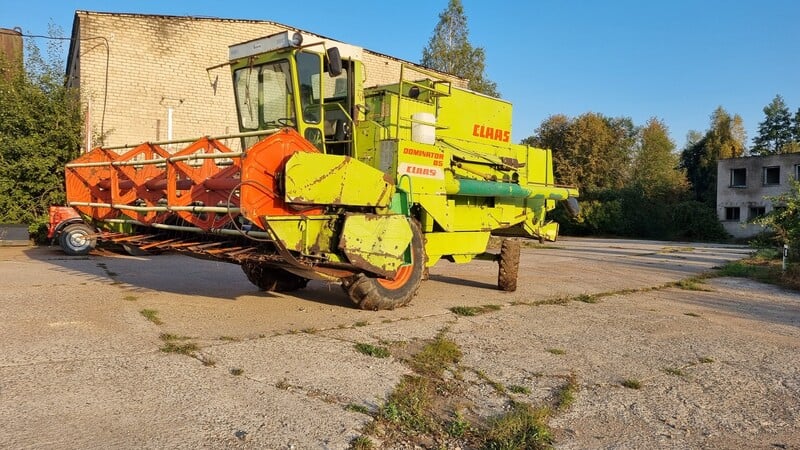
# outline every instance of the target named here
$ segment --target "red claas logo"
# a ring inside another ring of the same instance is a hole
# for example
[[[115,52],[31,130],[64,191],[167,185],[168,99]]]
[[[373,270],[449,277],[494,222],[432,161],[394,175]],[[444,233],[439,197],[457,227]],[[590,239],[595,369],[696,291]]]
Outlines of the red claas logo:
[[[475,124],[473,127],[473,136],[494,140],[502,142],[509,142],[510,138],[510,131],[486,126],[485,125]]]

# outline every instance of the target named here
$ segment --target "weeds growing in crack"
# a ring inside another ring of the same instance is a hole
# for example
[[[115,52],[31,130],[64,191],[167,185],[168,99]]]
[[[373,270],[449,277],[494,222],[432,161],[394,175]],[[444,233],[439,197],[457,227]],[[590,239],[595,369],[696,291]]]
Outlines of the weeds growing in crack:
[[[447,337],[445,328],[428,342],[388,343],[397,359],[410,367],[414,373],[404,376],[379,409],[372,413],[373,421],[364,426],[361,438],[378,437],[385,448],[443,448],[528,449],[548,448],[553,441],[547,423],[552,414],[567,408],[573,401],[578,388],[574,375],[567,376],[565,384],[553,392],[553,397],[546,406],[536,407],[514,400],[504,385],[490,378],[478,369],[465,369],[478,375],[479,383],[492,386],[498,395],[505,396],[509,405],[507,411],[492,417],[475,415],[475,397],[468,392],[474,381],[466,381],[463,376],[465,368],[460,365],[462,351],[456,343]],[[521,386],[508,387],[510,392],[527,394],[531,391]],[[345,409],[357,410],[349,404]],[[357,448],[355,439],[350,448]]]
[[[485,434],[484,448],[488,450],[515,449],[548,449],[553,441],[547,423],[550,411],[547,407],[534,408],[527,404],[514,402],[510,411],[492,420]]]
[[[558,411],[563,411],[569,408],[574,402],[579,388],[575,374],[571,374],[566,377],[565,383],[556,390],[555,397],[554,408]]]
[[[599,302],[598,297],[594,295],[582,294],[575,298],[575,300],[585,303],[594,304]]]
[[[375,346],[370,344],[362,343],[358,343],[353,346],[359,352],[366,355],[378,358],[386,358],[390,356],[390,351],[385,347],[379,346]]]
[[[369,409],[365,406],[353,403],[351,403],[345,406],[345,410],[353,412],[361,413],[362,414],[369,415],[370,413]]]
[[[165,343],[160,347],[160,351],[167,353],[173,353],[196,357],[196,353],[199,349],[198,344],[191,342],[180,342],[182,341],[186,341],[190,339],[189,337],[181,336],[168,333],[161,333],[159,337]],[[202,362],[203,358],[198,358]]]
[[[507,385],[507,390],[515,394],[528,395],[531,393],[530,389],[524,386],[516,385]]]
[[[350,442],[350,447],[348,447],[352,450],[371,450],[375,448],[374,443],[367,437],[362,435],[355,438]]]
[[[554,355],[565,355],[566,353],[566,351],[562,349],[558,348],[548,348],[547,351],[548,352]]]
[[[631,389],[637,390],[641,388],[642,386],[641,382],[635,379],[625,379],[627,380],[623,380],[620,384],[624,387]]]
[[[159,349],[165,353],[174,353],[181,354],[189,356],[195,356],[195,352],[199,350],[199,348],[196,343],[191,342],[183,343],[179,343],[172,341],[168,341]]]
[[[151,322],[156,325],[162,325],[163,321],[158,317],[158,311],[151,309],[143,309],[139,311],[141,315]]]
[[[450,311],[457,315],[464,316],[475,316],[493,311],[501,310],[501,305],[488,304],[481,306],[476,307],[468,306],[458,306],[450,308]]]
[[[663,369],[664,372],[670,375],[682,377],[686,375],[685,373],[682,369],[678,368],[670,367],[668,367]]]

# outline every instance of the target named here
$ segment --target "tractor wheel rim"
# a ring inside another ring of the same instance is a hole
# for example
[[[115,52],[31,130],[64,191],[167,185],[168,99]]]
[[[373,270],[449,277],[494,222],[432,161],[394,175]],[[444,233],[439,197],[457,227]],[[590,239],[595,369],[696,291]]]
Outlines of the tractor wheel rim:
[[[400,288],[406,284],[411,277],[413,270],[413,265],[404,265],[399,268],[396,275],[395,279],[391,280],[383,278],[378,278],[377,280],[380,285],[387,289],[396,289]]]
[[[87,244],[87,240],[85,235],[83,234],[73,233],[75,234],[70,235],[70,243],[75,247],[82,247],[86,245]]]

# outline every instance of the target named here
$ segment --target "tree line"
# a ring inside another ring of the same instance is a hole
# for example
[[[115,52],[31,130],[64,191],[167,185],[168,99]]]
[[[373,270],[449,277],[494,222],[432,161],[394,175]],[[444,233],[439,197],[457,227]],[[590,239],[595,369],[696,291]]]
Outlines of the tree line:
[[[581,190],[582,212],[575,221],[558,209],[556,213],[566,233],[599,234],[666,239],[721,239],[727,236],[716,215],[717,160],[752,155],[759,156],[800,151],[800,107],[793,115],[781,96],[777,95],[763,110],[765,116],[748,151],[743,119],[719,107],[711,113],[708,129],[704,132],[690,131],[685,145],[679,152],[669,136],[667,125],[661,119],[652,118],[643,125],[636,125],[629,117],[612,117],[592,112],[573,117],[560,114],[551,115],[522,143],[552,149],[555,175],[559,183],[574,185]],[[428,44],[423,50],[421,64],[469,79],[469,89],[498,97],[497,85],[485,77],[484,49],[472,47],[468,39],[467,19],[460,0],[448,0],[448,5],[441,14]]]

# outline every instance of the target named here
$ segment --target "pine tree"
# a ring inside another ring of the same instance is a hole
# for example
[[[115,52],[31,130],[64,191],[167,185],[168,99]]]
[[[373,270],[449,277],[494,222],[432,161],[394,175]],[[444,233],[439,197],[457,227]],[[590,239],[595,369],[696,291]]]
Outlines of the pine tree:
[[[499,96],[495,83],[485,78],[485,50],[480,47],[474,47],[469,43],[468,36],[467,18],[460,0],[449,0],[448,7],[439,15],[439,19],[427,46],[423,50],[421,64],[430,68],[455,75],[469,80],[469,88],[478,92],[497,97]]]
[[[764,121],[759,124],[758,135],[754,139],[754,145],[750,153],[757,155],[766,155],[782,153],[788,151],[787,144],[790,144],[793,139],[792,118],[789,110],[783,99],[780,95],[776,95],[772,102],[763,109],[765,116]]]

